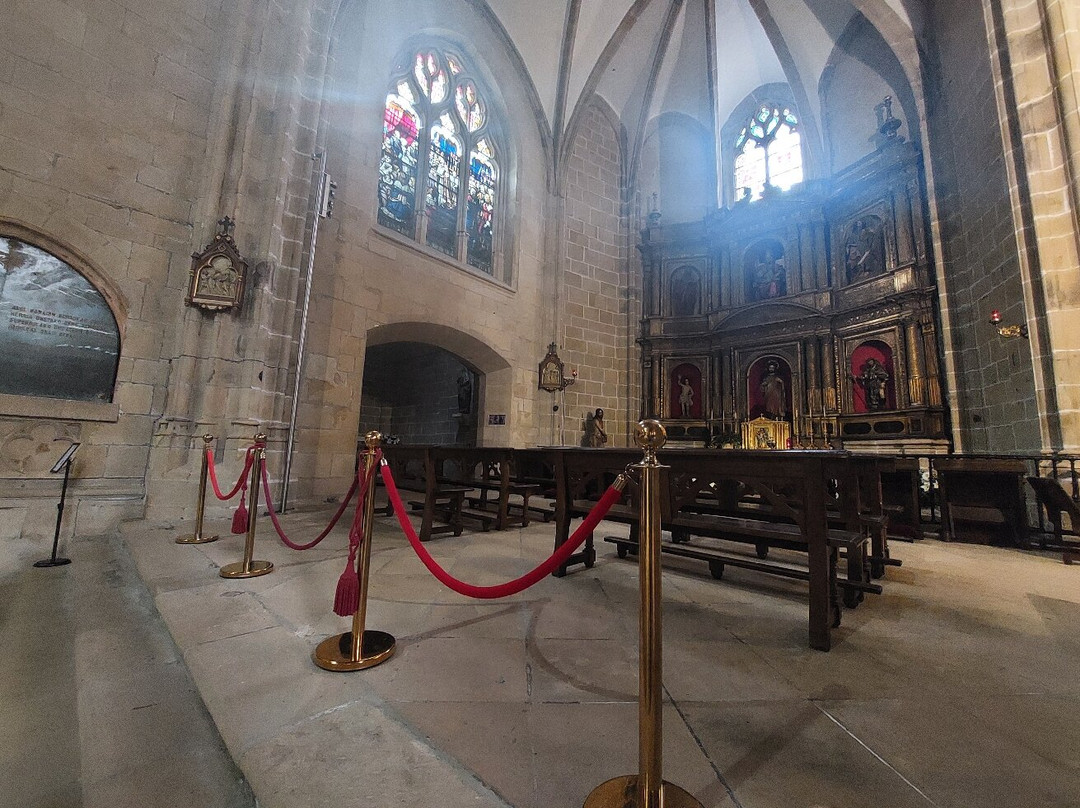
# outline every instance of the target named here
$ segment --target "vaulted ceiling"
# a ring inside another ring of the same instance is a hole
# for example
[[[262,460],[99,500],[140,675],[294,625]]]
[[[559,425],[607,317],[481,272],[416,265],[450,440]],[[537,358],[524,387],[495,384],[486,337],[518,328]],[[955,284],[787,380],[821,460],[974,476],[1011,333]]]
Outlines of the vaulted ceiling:
[[[485,0],[515,44],[529,72],[552,132],[558,140],[573,118],[574,110],[594,92],[609,104],[633,135],[660,112],[677,111],[698,119],[707,127],[719,126],[751,91],[764,84],[784,81],[791,86],[804,115],[818,116],[818,83],[836,43],[856,14],[862,13],[892,43],[919,35],[921,0],[547,0],[541,3],[518,0]]]

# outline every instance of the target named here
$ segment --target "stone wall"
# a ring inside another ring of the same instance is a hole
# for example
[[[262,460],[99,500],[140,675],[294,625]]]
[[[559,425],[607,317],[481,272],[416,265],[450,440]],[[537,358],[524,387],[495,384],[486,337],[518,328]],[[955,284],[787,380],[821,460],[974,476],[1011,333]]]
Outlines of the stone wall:
[[[945,335],[945,350],[953,352],[961,389],[953,390],[963,448],[969,451],[1033,451],[1041,445],[1031,354],[1025,341],[1001,339],[987,321],[992,309],[1000,310],[1006,323],[1025,322],[1024,291],[1021,282],[1015,223],[1009,201],[1009,183],[996,107],[994,82],[987,39],[971,32],[985,31],[980,0],[958,0],[934,11],[933,37],[941,69],[928,98],[930,145],[939,200],[947,292],[953,332]]]
[[[184,310],[183,291],[194,242],[193,207],[206,166],[207,128],[228,14],[211,3],[179,0],[149,6],[135,0],[78,4],[17,2],[6,8],[0,34],[0,221],[32,241],[69,250],[81,257],[112,306],[123,331],[115,400],[119,413],[105,422],[69,418],[60,402],[41,402],[35,418],[0,418],[0,469],[5,529],[28,538],[51,536],[60,481],[47,473],[52,453],[39,448],[56,436],[81,441],[66,522],[68,530],[90,535],[110,530],[120,518],[142,513],[145,477],[155,421],[165,403],[169,368],[160,358],[168,322]]]
[[[610,446],[626,445],[629,420],[637,418],[637,404],[628,400],[629,373],[626,356],[633,341],[628,324],[628,288],[632,285],[628,272],[627,237],[621,190],[623,154],[620,134],[597,101],[583,111],[570,152],[565,183],[565,234],[560,318],[562,324],[561,357],[568,367],[576,367],[579,374],[576,384],[566,390],[564,407],[565,441],[569,444],[580,444],[587,417],[597,408],[604,409]]]

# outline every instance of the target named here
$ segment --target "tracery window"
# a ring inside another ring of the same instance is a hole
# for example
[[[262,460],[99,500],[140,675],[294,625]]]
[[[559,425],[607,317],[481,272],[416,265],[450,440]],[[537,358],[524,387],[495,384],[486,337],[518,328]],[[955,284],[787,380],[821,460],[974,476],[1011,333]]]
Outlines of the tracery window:
[[[785,191],[803,180],[801,140],[797,115],[789,106],[767,103],[759,107],[742,128],[735,144],[734,180],[737,198],[741,200],[747,193],[752,201],[762,198],[766,185]]]
[[[494,242],[499,184],[498,140],[482,90],[461,59],[438,48],[429,47],[419,50],[393,80],[386,98],[378,188],[378,223],[488,274],[494,274]]]

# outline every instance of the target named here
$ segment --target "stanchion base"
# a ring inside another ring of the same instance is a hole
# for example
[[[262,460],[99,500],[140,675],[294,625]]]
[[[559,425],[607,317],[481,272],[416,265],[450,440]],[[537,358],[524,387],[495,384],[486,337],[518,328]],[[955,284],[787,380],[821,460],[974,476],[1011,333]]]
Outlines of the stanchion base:
[[[312,654],[313,661],[321,668],[332,671],[355,671],[375,666],[389,659],[396,649],[396,639],[386,632],[375,630],[365,630],[362,638],[359,659],[351,659],[352,631],[332,636],[320,643]]]
[[[584,804],[584,808],[642,808],[644,804],[638,784],[639,775],[626,775],[609,780],[596,787],[590,794]],[[703,808],[702,803],[680,787],[664,780],[662,787],[660,805],[664,808]]]
[[[219,569],[219,576],[226,578],[247,578],[256,577],[267,574],[273,571],[274,567],[272,562],[266,561],[252,561],[249,567],[245,568],[243,561],[225,565]]]
[[[175,538],[175,543],[180,544],[201,544],[213,542],[218,540],[219,536],[215,535],[211,536],[193,535],[186,535]]]
[[[71,563],[70,558],[60,557],[55,558],[44,559],[33,563],[33,566],[39,568],[46,568],[66,565]]]

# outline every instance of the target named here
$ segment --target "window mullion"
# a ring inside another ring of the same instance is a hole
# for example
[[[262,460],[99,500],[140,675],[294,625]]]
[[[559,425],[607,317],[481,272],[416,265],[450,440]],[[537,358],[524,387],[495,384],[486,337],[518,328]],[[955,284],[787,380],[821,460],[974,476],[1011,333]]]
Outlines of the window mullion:
[[[430,145],[432,125],[432,111],[429,106],[425,111],[425,120],[424,127],[419,140],[420,152],[417,162],[417,173],[415,206],[417,221],[416,234],[415,239],[422,244],[426,244],[428,217],[426,200],[430,171]]]

